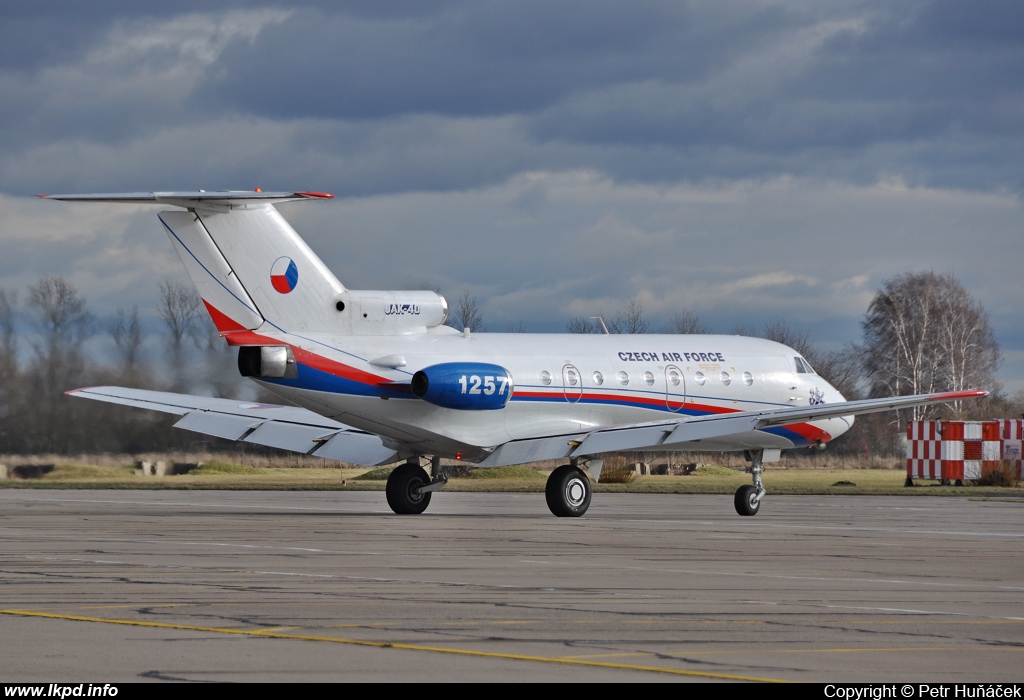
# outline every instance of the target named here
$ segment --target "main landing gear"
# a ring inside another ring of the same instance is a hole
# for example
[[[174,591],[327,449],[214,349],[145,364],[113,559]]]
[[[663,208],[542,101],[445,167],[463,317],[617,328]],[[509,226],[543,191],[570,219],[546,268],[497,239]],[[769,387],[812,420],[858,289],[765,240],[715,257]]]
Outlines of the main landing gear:
[[[434,457],[430,460],[431,475],[421,466],[419,458],[412,458],[394,469],[387,480],[386,495],[389,506],[397,514],[419,514],[425,511],[430,502],[432,492],[439,490],[447,484],[447,478],[440,471],[440,458]],[[590,478],[578,465],[575,460],[554,470],[546,482],[546,498],[549,509],[557,517],[580,517],[587,511],[591,502],[592,490]],[[590,469],[597,479],[600,473],[601,460],[590,460]]]
[[[430,462],[433,479],[420,464],[419,458],[412,458],[405,463],[395,468],[389,476],[386,486],[386,496],[389,507],[397,514],[419,514],[425,511],[430,502],[432,492],[441,489],[447,482],[447,478],[440,473],[440,457],[433,457]]]
[[[761,501],[766,494],[761,478],[763,470],[762,463],[765,450],[745,450],[745,455],[752,464],[747,470],[752,474],[753,484],[741,486],[735,493],[734,502],[737,513],[742,516],[752,516],[757,514]]]
[[[545,495],[549,509],[556,517],[578,517],[583,515],[589,507],[592,494],[592,488],[590,480],[585,472],[578,467],[574,460],[572,464],[564,465],[557,468],[551,473],[546,483]]]

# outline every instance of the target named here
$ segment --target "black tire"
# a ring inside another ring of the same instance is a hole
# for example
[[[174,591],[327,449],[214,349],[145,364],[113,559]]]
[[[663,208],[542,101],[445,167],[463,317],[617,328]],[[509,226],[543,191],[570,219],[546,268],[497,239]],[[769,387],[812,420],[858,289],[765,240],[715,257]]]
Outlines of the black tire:
[[[742,486],[736,491],[734,501],[736,512],[742,516],[752,516],[757,514],[760,506],[760,500],[756,499],[757,493],[757,489],[753,486],[748,484]]]
[[[430,482],[427,472],[420,467],[412,464],[403,464],[394,469],[387,480],[386,489],[386,496],[389,507],[397,514],[419,514],[425,511],[430,502],[431,492],[419,493],[418,488],[425,486]]]
[[[592,493],[592,488],[588,476],[581,470],[570,465],[563,465],[554,470],[547,480],[545,493],[548,506],[551,512],[557,517],[580,517],[589,509]]]

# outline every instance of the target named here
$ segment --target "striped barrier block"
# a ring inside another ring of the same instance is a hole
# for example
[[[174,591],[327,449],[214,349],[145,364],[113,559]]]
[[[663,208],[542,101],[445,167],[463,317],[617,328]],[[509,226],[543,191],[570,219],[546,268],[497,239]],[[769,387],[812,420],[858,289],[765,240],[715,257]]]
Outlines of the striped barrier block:
[[[907,478],[941,479],[941,436],[939,430],[939,421],[908,421],[907,428]]]
[[[991,471],[1000,469],[1003,457],[1004,432],[1012,432],[1024,426],[1004,425],[1015,421],[909,421],[907,432],[907,474],[908,484],[914,478],[939,479],[945,482],[960,482],[965,479],[978,479]]]
[[[1017,477],[1021,478],[1024,467],[1024,459],[1021,454],[1024,450],[1024,419],[1005,419],[999,421],[1001,428],[1001,439],[1003,448],[1002,455],[1002,460],[1009,463],[1016,468]]]

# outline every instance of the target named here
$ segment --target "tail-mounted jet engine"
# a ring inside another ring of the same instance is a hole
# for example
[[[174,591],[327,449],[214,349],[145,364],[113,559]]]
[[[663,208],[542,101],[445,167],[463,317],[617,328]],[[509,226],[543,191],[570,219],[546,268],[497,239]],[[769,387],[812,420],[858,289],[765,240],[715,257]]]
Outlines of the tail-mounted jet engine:
[[[281,345],[279,346],[245,346],[239,347],[238,362],[239,371],[243,377],[268,378],[294,378],[298,376],[296,363],[290,347]]]
[[[512,378],[506,368],[486,363],[443,363],[424,368],[414,374],[411,384],[413,395],[441,407],[464,410],[495,410],[504,408],[513,392]]]

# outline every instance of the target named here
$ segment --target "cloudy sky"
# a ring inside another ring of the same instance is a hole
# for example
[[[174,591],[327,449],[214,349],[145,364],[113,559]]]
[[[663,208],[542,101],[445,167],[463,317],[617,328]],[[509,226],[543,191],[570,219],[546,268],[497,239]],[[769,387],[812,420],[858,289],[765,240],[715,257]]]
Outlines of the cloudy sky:
[[[656,328],[679,310],[695,310],[714,332],[787,320],[829,349],[860,339],[860,319],[883,280],[902,272],[932,270],[956,275],[989,312],[1006,359],[1000,375],[1009,390],[1024,389],[1024,6],[1018,1],[684,1],[347,2],[66,2],[5,6],[0,28],[0,286],[21,294],[43,273],[71,277],[99,317],[134,304],[153,315],[160,281],[184,274],[155,217],[156,208],[68,204],[36,200],[33,193],[201,189],[313,189],[336,193],[334,202],[284,205],[285,215],[349,288],[437,288],[451,300],[468,291],[481,302],[488,330],[562,331],[572,315],[612,315],[638,295]]]

